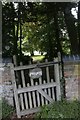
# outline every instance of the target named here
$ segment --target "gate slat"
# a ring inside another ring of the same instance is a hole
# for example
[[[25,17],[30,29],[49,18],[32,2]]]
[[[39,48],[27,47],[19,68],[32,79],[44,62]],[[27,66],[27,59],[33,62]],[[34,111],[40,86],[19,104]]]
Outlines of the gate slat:
[[[47,83],[51,82],[50,81],[49,71],[49,67],[46,67],[46,71]],[[48,93],[50,97],[51,96],[51,92],[49,87],[48,89]],[[48,62],[47,58],[45,61],[46,62]]]
[[[30,108],[32,108],[32,101],[31,96],[31,92],[28,92],[29,102]],[[28,83],[27,86],[28,87],[31,85]]]
[[[47,83],[51,82],[50,81],[49,71],[49,67],[46,67],[46,71]],[[48,62],[47,58],[45,61],[46,62]]]
[[[33,98],[33,104],[35,108],[36,106],[36,101],[35,92],[33,90],[32,94]],[[31,81],[31,86],[34,86],[34,83],[32,78]]]
[[[18,94],[27,92],[34,91],[40,89],[45,89],[49,87],[53,87],[57,85],[55,81],[52,85],[52,83],[48,83],[40,85],[37,84],[36,86],[31,86],[19,89],[17,89]]]
[[[28,94],[24,93],[25,103],[26,109],[28,109],[28,102],[27,95]]]
[[[49,87],[48,89],[48,93],[51,98],[51,92]]]
[[[35,107],[37,108],[33,108],[26,110],[21,111],[21,116],[29,114],[35,113],[40,111],[40,107]],[[30,120],[31,119],[32,120],[32,118],[28,119],[29,118],[25,118],[24,120]],[[22,119],[22,120],[23,120],[23,119]]]
[[[35,91],[33,91],[32,94],[33,99],[33,103],[34,109],[37,105],[36,104],[36,100]],[[33,79],[30,79],[31,83],[31,86],[34,86],[34,82]],[[31,61],[29,61],[30,66],[31,65]]]
[[[23,94],[21,92],[20,96],[21,106],[22,110],[24,110],[24,105]],[[21,85],[19,85],[19,88],[21,88]]]
[[[22,83],[23,87],[26,87],[25,81],[24,72],[22,69],[21,71]],[[28,109],[28,105],[27,100],[28,102],[27,96],[26,92],[25,94],[24,92],[24,96],[26,109]],[[21,65],[23,65],[21,61],[20,64]]]
[[[37,95],[37,102],[39,108],[40,105],[40,100],[38,91],[36,91]],[[38,82],[36,82],[36,85],[38,85]]]
[[[45,98],[45,102],[47,106],[48,102]],[[45,89],[44,90],[47,94],[47,89]],[[44,79],[43,83],[45,84],[46,82]]]
[[[50,96],[46,94],[43,90],[39,89],[40,90],[37,90],[40,94],[44,96],[48,101],[52,102],[53,100]]]
[[[55,100],[54,89],[52,86],[51,90],[52,88],[52,96],[53,100]],[[53,79],[51,79],[52,85],[53,83]]]
[[[41,100],[43,106],[44,104],[44,99],[42,95],[41,94]],[[40,86],[42,83],[42,78],[40,76],[39,81]]]
[[[14,92],[14,96],[16,108],[16,110],[18,118],[21,118],[20,112],[20,108],[18,96],[17,90],[16,81],[15,77],[14,68],[13,64],[10,64],[11,74],[12,79],[12,83],[14,88],[13,87]]]

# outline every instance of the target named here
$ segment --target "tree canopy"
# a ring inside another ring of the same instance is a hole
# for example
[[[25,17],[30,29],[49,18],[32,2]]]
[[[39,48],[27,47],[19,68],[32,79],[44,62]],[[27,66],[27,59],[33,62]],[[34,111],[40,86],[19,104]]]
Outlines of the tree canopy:
[[[77,14],[78,18],[76,19],[71,12],[72,8],[78,8],[78,11],[80,11],[80,2],[76,3],[72,2],[64,2],[58,3],[60,2],[54,2],[50,3],[45,2],[39,3],[41,2],[28,2],[24,3],[20,2],[18,3],[14,3],[10,2],[9,4],[8,2],[2,5],[2,21],[3,19],[2,28],[2,32],[3,52],[3,56],[11,56],[14,54],[19,55],[17,54],[22,55],[23,52],[29,52],[32,54],[34,50],[36,50],[42,52],[47,52],[47,56],[48,54],[50,61],[55,55],[56,57],[56,53],[59,51],[63,54],[80,54],[80,15],[79,15],[80,12],[76,12],[79,13]]]

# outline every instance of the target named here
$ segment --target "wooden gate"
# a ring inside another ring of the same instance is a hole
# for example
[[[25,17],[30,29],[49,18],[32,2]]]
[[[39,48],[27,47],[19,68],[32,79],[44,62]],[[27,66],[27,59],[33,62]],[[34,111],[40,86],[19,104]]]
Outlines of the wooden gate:
[[[40,63],[31,65],[23,66],[23,65],[15,67],[12,64],[11,69],[12,82],[14,86],[14,94],[16,109],[18,119],[19,118],[21,118],[21,116],[37,112],[40,110],[40,106],[43,106],[45,103],[46,105],[56,100],[60,100],[61,99],[60,82],[61,76],[60,65],[60,61],[59,63],[58,59],[54,59],[54,61],[50,62],[47,61],[43,63]],[[42,71],[42,76],[36,79],[34,79],[30,78],[28,74],[29,74],[29,70],[37,67],[43,69],[44,69],[45,72]],[[50,76],[50,68],[52,72],[51,74]],[[29,79],[29,82],[27,82],[27,79]],[[44,78],[44,73],[46,74]],[[53,78],[51,78],[51,76],[52,74]],[[27,77],[24,76],[27,75]],[[19,79],[21,80],[18,80]]]

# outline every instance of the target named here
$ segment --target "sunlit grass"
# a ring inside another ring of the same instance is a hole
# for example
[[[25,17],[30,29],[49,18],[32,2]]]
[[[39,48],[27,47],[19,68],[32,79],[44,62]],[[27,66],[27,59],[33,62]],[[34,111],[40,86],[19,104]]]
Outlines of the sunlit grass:
[[[42,61],[45,56],[41,55],[34,55],[36,56],[32,56],[34,62],[35,61]]]

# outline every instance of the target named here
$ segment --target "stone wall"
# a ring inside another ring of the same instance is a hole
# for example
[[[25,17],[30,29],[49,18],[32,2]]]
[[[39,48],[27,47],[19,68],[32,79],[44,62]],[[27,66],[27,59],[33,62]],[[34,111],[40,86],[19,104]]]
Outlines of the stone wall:
[[[79,88],[80,84],[80,63],[78,62],[64,62],[64,73],[66,85],[66,95],[68,100],[74,99],[78,98],[76,99],[80,99],[79,96],[80,98],[80,86]],[[0,96],[4,97],[7,101],[8,99],[9,104],[13,106],[14,105],[13,102],[13,87],[11,79],[10,68],[11,67],[5,66],[7,67],[2,67],[0,70],[0,75],[2,71],[2,83],[0,79]]]
[[[9,104],[13,106],[14,105],[13,102],[13,87],[11,79],[10,67],[9,66],[5,66],[4,68],[4,64],[1,70],[0,68],[1,77],[0,82],[0,99],[2,97],[6,99],[7,100]]]
[[[80,62],[65,62],[64,65],[64,72],[66,87],[66,93],[67,99],[71,99],[69,100],[74,99],[79,99],[80,94],[79,90],[80,92],[79,88],[80,84]]]

